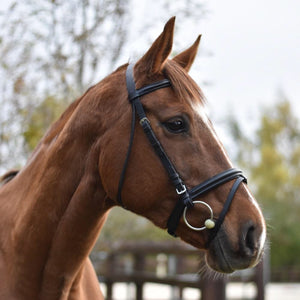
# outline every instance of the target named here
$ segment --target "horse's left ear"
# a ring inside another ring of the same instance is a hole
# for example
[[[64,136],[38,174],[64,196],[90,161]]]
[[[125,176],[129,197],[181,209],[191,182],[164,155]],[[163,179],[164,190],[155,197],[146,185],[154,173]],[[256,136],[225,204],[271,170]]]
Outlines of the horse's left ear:
[[[137,62],[136,66],[146,72],[150,75],[156,74],[161,72],[166,61],[171,52],[173,43],[173,35],[174,31],[175,17],[172,17],[166,24],[163,31],[143,57]]]
[[[197,53],[199,44],[201,39],[201,35],[200,34],[192,46],[179,54],[172,59],[175,61],[188,72],[190,69],[193,63]]]

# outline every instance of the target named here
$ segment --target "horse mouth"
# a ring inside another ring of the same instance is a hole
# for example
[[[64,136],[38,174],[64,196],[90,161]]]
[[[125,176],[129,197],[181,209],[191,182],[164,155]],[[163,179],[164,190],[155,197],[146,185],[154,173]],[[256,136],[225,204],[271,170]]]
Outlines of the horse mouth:
[[[215,271],[222,273],[233,273],[235,270],[231,264],[230,259],[227,254],[224,250],[222,245],[219,239],[217,238],[216,238],[211,247],[210,245],[209,251],[206,252],[206,262],[209,267]]]
[[[209,267],[215,271],[222,273],[232,273],[237,270],[240,270],[253,267],[258,263],[262,255],[259,251],[255,250],[252,251],[251,255],[241,250],[239,246],[235,245],[232,245],[228,238],[223,230],[218,235],[211,243],[206,253],[206,262]]]

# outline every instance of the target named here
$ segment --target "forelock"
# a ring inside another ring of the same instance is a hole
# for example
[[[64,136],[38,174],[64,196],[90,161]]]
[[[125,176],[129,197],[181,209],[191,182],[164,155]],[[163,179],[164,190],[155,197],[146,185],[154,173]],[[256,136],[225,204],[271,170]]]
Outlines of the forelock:
[[[172,86],[175,93],[181,101],[185,102],[188,101],[192,104],[199,103],[204,104],[205,98],[202,91],[195,81],[190,77],[186,71],[175,62],[169,59],[165,64],[163,71],[166,78],[170,80]]]

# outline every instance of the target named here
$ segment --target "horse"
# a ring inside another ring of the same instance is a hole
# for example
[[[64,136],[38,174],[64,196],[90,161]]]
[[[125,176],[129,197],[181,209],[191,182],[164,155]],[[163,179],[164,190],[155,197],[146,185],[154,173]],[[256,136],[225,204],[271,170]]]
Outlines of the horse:
[[[260,208],[246,185],[246,179],[242,172],[234,168],[204,109],[204,97],[202,91],[188,74],[196,55],[201,36],[188,48],[171,59],[175,20],[174,16],[166,23],[162,32],[141,58],[134,64],[124,64],[97,84],[88,89],[85,93],[68,107],[58,120],[47,131],[21,170],[14,173],[0,189],[0,299],[41,300],[104,299],[94,269],[88,256],[92,249],[111,208],[118,205],[150,220],[157,226],[188,243],[205,251],[207,265],[216,272],[229,273],[256,265],[262,256],[266,235],[266,225]]]

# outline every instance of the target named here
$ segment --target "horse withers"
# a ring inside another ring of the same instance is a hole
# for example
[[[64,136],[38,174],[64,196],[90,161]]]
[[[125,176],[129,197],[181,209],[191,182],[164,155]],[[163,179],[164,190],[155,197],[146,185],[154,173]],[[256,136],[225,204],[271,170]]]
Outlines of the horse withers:
[[[265,222],[258,205],[246,186],[246,179],[241,171],[234,169],[204,110],[204,100],[200,89],[187,73],[192,65],[200,42],[200,36],[191,47],[171,59],[169,57],[172,48],[175,17],[166,23],[163,31],[150,48],[135,64],[121,66],[113,73],[91,88],[82,96],[70,105],[57,122],[52,125],[36,148],[23,169],[0,188],[0,299],[48,299],[103,299],[97,278],[88,256],[99,234],[109,211],[114,206],[119,205],[150,220],[159,228],[168,229],[169,233],[200,249],[205,249],[207,264],[216,271],[226,273],[256,265],[262,255],[266,234]]]

